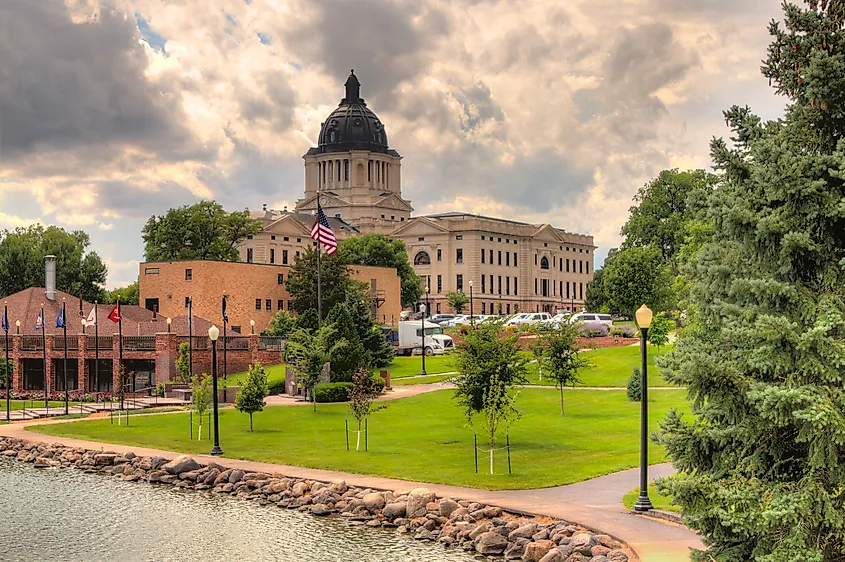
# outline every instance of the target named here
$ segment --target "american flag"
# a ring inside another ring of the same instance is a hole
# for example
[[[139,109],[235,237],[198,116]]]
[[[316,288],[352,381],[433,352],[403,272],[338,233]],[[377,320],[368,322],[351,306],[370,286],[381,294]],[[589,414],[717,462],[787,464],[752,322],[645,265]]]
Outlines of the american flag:
[[[311,231],[311,238],[320,243],[328,255],[334,254],[337,250],[337,241],[335,236],[329,225],[328,220],[321,207],[318,204],[317,216]]]

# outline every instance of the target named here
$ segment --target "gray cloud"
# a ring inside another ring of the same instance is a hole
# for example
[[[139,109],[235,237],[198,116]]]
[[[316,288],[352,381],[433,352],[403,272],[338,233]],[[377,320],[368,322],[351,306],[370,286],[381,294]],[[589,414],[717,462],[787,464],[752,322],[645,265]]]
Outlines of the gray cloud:
[[[144,75],[147,62],[134,22],[113,11],[102,10],[97,19],[73,24],[67,8],[61,0],[5,0],[0,6],[0,152],[6,161],[26,153],[54,150],[73,150],[78,154],[92,147],[110,152],[127,145],[155,151],[162,160],[180,159],[196,149],[190,135],[180,124],[183,118],[179,104],[173,93],[149,81]]]
[[[238,88],[235,93],[241,109],[241,115],[248,121],[268,121],[275,131],[280,132],[287,130],[291,127],[297,102],[297,95],[291,86],[287,76],[283,72],[272,70],[252,79],[250,86],[259,86],[262,95],[255,95],[250,88]]]
[[[377,103],[384,110],[394,106],[394,93],[398,85],[426,72],[433,56],[432,45],[450,31],[450,24],[443,13],[413,0],[332,0],[316,3],[317,17],[288,36],[289,44],[303,56],[325,68],[327,73],[337,77],[339,83],[345,79],[352,67],[362,80],[362,97]]]
[[[144,219],[156,214],[162,214],[169,208],[195,203],[200,199],[174,181],[167,180],[159,183],[155,186],[154,190],[138,189],[119,181],[107,181],[99,182],[91,186],[97,195],[97,204],[99,208],[109,210],[122,218],[137,219]]]

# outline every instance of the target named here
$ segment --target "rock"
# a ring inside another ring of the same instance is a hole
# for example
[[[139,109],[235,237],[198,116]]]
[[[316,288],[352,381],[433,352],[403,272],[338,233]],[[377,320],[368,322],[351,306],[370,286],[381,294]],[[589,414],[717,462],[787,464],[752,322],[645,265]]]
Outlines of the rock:
[[[569,545],[576,549],[584,547],[591,547],[593,544],[593,538],[591,534],[585,533],[579,533],[572,536]]]
[[[463,517],[469,515],[469,510],[465,507],[459,507],[458,509],[454,510],[450,516],[450,519],[454,521],[458,520],[462,520]]]
[[[168,475],[167,471],[162,470],[158,470],[150,473],[147,480],[151,483],[161,482],[161,477]]]
[[[502,508],[495,506],[488,506],[483,509],[483,517],[488,519],[497,518],[502,515]]]
[[[605,556],[601,555],[597,556],[595,556],[590,559],[590,562],[608,562],[608,560]]]
[[[477,537],[474,544],[476,550],[479,554],[486,555],[498,555],[503,553],[508,546],[508,541],[500,533],[493,531],[489,531]]]
[[[136,454],[130,451],[125,454],[124,457],[130,460],[130,461],[136,458],[137,456]]]
[[[328,485],[322,482],[313,482],[315,483],[311,486],[311,490],[312,494],[315,494],[321,490],[326,488],[329,486]]]
[[[157,470],[167,463],[167,459],[161,457],[155,456],[150,458],[151,470]]]
[[[413,537],[417,540],[436,541],[436,537],[432,533],[432,532],[424,528],[420,528]]]
[[[291,492],[294,497],[302,497],[308,490],[308,485],[304,482],[300,481],[293,485]]]
[[[348,488],[347,483],[343,480],[337,480],[333,481],[328,488],[332,491],[330,492],[337,494],[342,495],[347,492]]]
[[[530,538],[536,533],[537,529],[537,524],[533,523],[527,523],[523,525],[512,531],[508,535],[508,540],[513,541],[518,538]]]
[[[555,548],[546,553],[540,560],[539,562],[567,562],[568,559],[564,558],[564,557],[559,550]]]
[[[202,467],[192,458],[185,455],[181,455],[161,467],[171,474],[177,475],[186,472],[199,470]]]
[[[474,540],[483,534],[492,530],[492,526],[489,522],[476,526],[468,535],[469,539]]]
[[[516,560],[521,559],[524,553],[525,547],[528,543],[528,539],[521,539],[516,542],[511,543],[506,549],[503,554],[504,560]]]
[[[612,550],[606,554],[607,559],[612,562],[628,562],[629,559],[626,553],[620,550],[616,549]]]
[[[331,512],[325,504],[315,504],[310,506],[310,514],[317,516],[328,516]]]
[[[34,462],[34,467],[37,468],[46,468],[51,466],[50,461],[51,463],[51,460],[43,457],[38,457]]]
[[[193,470],[191,471],[177,473],[180,480],[186,480],[194,482],[199,482],[199,471]]]
[[[113,464],[120,464],[129,463],[132,459],[126,456],[118,456],[113,459]]]
[[[232,484],[240,483],[244,476],[244,471],[236,469],[233,469],[229,476],[228,483]]]
[[[526,545],[522,559],[525,562],[538,562],[555,546],[553,542],[549,540],[539,540],[541,541],[531,542]]]
[[[426,488],[416,488],[409,493],[406,506],[406,515],[409,517],[413,517],[426,514],[426,507],[429,502],[433,502],[436,498],[436,495],[430,490]]]
[[[219,469],[213,468],[202,477],[202,483],[212,485],[220,473]]]
[[[385,507],[385,499],[383,493],[374,492],[365,495],[362,499],[367,509],[372,513],[376,513],[380,510]]]
[[[383,509],[383,515],[388,519],[392,520],[400,517],[404,517],[406,513],[407,502],[395,502],[386,505]]]
[[[117,455],[112,453],[102,453],[94,455],[94,461],[95,465],[100,466],[104,466],[113,464],[113,462]]]
[[[605,556],[612,550],[602,545],[597,545],[592,547],[591,551],[592,557],[601,556]]]
[[[460,507],[458,503],[453,500],[448,498],[445,498],[440,501],[439,506],[439,512],[441,516],[448,518]]]

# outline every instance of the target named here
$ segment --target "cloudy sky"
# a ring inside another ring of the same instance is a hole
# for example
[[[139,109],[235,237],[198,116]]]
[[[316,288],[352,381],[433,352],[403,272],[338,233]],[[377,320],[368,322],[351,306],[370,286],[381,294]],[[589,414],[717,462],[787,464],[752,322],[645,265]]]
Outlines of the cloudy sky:
[[[362,95],[385,124],[391,145],[403,155],[403,192],[420,214],[461,210],[554,225],[595,236],[599,260],[616,244],[635,190],[663,168],[709,167],[708,140],[726,133],[721,111],[733,104],[747,104],[767,119],[777,117],[784,107],[758,72],[768,42],[767,21],[780,17],[779,0],[299,0],[0,0],[0,230],[39,222],[86,230],[108,265],[110,287],[134,281],[143,252],[140,230],[149,216],[204,198],[215,198],[230,209],[290,206],[304,191],[302,154],[316,141],[322,119],[337,105],[351,67],[362,81]]]

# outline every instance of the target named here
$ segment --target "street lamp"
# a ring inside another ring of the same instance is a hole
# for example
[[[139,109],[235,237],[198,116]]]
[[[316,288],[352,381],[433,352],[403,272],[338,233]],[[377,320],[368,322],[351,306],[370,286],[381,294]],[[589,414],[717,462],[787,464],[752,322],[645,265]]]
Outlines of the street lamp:
[[[421,315],[421,325],[422,349],[422,366],[421,375],[426,375],[425,361],[426,351],[425,323],[426,305],[422,303],[419,308]]]
[[[20,320],[16,320],[15,324],[16,328],[16,335],[20,335],[20,328],[21,324]]]
[[[217,386],[217,340],[220,334],[219,330],[216,326],[212,325],[207,332],[212,343],[212,380],[213,402],[214,432],[214,444],[211,453],[212,455],[221,456],[223,452],[219,445],[218,401]]]
[[[167,333],[171,333],[171,330],[172,320],[169,316],[166,320],[167,326]]]
[[[81,318],[81,323],[82,335],[85,335],[86,332],[85,332],[87,324],[86,320],[84,317],[82,320]]]
[[[640,459],[641,463],[640,476],[640,491],[639,496],[634,506],[634,511],[645,512],[654,509],[648,495],[648,431],[647,426],[648,418],[647,348],[647,334],[654,314],[644,303],[636,312],[636,321],[641,331],[641,368],[642,372],[641,385],[641,442]]]
[[[470,318],[471,326],[475,327],[474,326],[473,313],[473,281],[469,279],[468,285],[469,283],[470,297]]]
[[[251,319],[250,322],[251,330],[251,334],[254,335],[254,331],[255,321]]]

